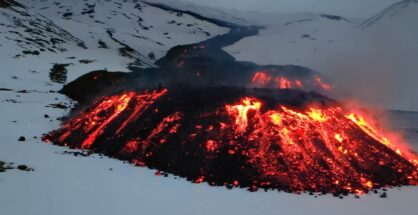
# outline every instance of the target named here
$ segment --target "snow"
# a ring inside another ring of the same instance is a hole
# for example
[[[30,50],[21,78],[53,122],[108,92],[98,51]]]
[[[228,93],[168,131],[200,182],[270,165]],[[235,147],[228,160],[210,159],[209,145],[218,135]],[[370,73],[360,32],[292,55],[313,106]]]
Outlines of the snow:
[[[415,203],[418,196],[417,187],[404,187],[400,189],[389,189],[387,199],[382,199],[374,194],[366,195],[357,200],[351,196],[342,200],[328,195],[315,198],[313,196],[261,191],[253,193],[240,189],[228,190],[222,187],[210,187],[206,184],[193,184],[182,179],[176,179],[171,176],[167,178],[155,176],[153,170],[133,166],[120,161],[107,158],[102,158],[98,155],[87,157],[75,157],[71,155],[60,155],[64,148],[46,144],[32,138],[57,127],[58,121],[51,122],[42,116],[46,112],[53,118],[63,115],[64,111],[44,107],[49,102],[54,101],[53,97],[61,97],[57,94],[24,94],[18,99],[24,103],[17,104],[1,102],[1,118],[0,128],[2,140],[0,147],[0,156],[2,160],[11,161],[20,164],[27,164],[36,169],[34,172],[24,172],[12,170],[0,175],[0,208],[1,214],[52,214],[116,214],[123,213],[184,214],[278,214],[282,213],[299,214],[408,214],[418,209]],[[406,124],[398,126],[410,127],[408,120],[412,119],[413,127],[417,126],[418,113],[400,113],[409,115],[396,118]],[[1,100],[15,97],[16,93],[12,92],[1,92]],[[17,138],[23,134],[28,138],[27,142],[17,142]],[[11,123],[15,119],[18,123]]]
[[[19,1],[29,8],[15,8],[15,11],[1,9],[1,15],[7,19],[3,21],[4,25],[0,25],[0,33],[9,40],[13,40],[25,38],[35,38],[36,34],[26,33],[24,28],[16,26],[16,21],[22,22],[28,28],[39,29],[43,30],[41,38],[50,42],[50,38],[59,38],[65,41],[54,50],[63,50],[76,47],[77,43],[83,43],[88,49],[97,48],[100,40],[106,43],[110,47],[105,52],[116,52],[112,55],[118,54],[121,47],[120,41],[134,49],[137,53],[135,57],[139,58],[146,66],[153,66],[154,59],[151,59],[148,55],[153,52],[155,59],[161,58],[172,46],[199,42],[217,35],[227,33],[229,29],[198,19],[186,14],[177,14],[134,1],[128,1],[122,4],[117,1],[76,0],[72,1],[30,0]],[[24,44],[28,41],[24,39],[20,42],[22,50],[38,50],[40,46]],[[38,26],[52,26],[52,33]],[[115,41],[107,34],[109,30],[113,32],[113,37],[120,42]],[[16,12],[20,11],[31,15],[27,17]],[[17,49],[13,54],[19,54],[21,50]],[[67,13],[71,13],[71,16],[63,16]],[[85,12],[93,8],[93,12]]]
[[[311,67],[317,56],[322,54],[320,49],[325,46],[329,46],[329,44],[349,33],[365,20],[360,19],[324,14],[306,12],[292,13],[262,13],[254,11],[241,11],[229,9],[204,7],[190,3],[174,0],[152,0],[155,2],[172,5],[176,8],[187,11],[192,11],[207,17],[223,20],[245,26],[250,26],[254,25],[264,27],[257,36],[249,37],[245,38],[233,45],[224,49],[234,56],[237,60],[250,61],[263,65],[274,64],[284,65],[291,64]]]
[[[387,199],[381,199],[378,195],[370,194],[357,199],[351,196],[342,200],[328,195],[315,198],[313,196],[261,191],[252,193],[242,189],[227,190],[223,187],[210,187],[206,184],[192,184],[187,181],[170,176],[166,178],[154,176],[154,170],[136,167],[120,161],[96,155],[85,157],[61,154],[68,149],[43,143],[40,139],[41,135],[59,127],[59,122],[56,118],[66,115],[70,111],[48,107],[51,104],[61,103],[71,106],[72,102],[64,96],[53,91],[61,90],[62,85],[49,80],[49,71],[54,63],[72,63],[68,68],[68,82],[92,70],[103,69],[128,72],[127,65],[132,59],[120,56],[117,50],[121,45],[108,38],[104,30],[108,27],[116,29],[115,37],[127,43],[145,56],[150,51],[157,53],[157,59],[173,45],[206,39],[206,36],[192,36],[188,30],[161,24],[168,19],[175,19],[185,24],[187,19],[214,35],[224,33],[226,29],[186,16],[180,17],[155,8],[147,7],[144,11],[143,18],[149,20],[145,25],[154,25],[155,34],[144,35],[152,39],[164,43],[162,47],[153,44],[150,40],[138,41],[130,36],[128,20],[123,20],[120,14],[103,26],[90,22],[88,16],[75,16],[70,20],[60,18],[58,11],[59,7],[50,1],[40,1],[42,7],[52,7],[45,9],[42,16],[27,9],[28,13],[46,23],[53,19],[56,32],[73,29],[67,35],[68,40],[59,46],[68,51],[55,53],[47,51],[37,56],[29,55],[17,58],[12,57],[26,48],[34,49],[35,45],[16,46],[16,42],[6,39],[17,37],[7,32],[13,24],[9,19],[1,19],[0,23],[9,23],[9,27],[0,25],[0,62],[0,88],[9,88],[13,91],[0,91],[0,160],[17,164],[25,164],[35,169],[32,173],[12,170],[0,174],[0,214],[20,215],[27,214],[126,214],[131,213],[176,214],[285,214],[410,214],[417,210],[418,188],[408,187],[389,189]],[[268,29],[262,32],[263,39],[286,38],[285,43],[294,35],[309,33],[325,42],[330,38],[317,35],[314,30],[316,26],[336,27],[332,21],[324,20],[313,14],[299,14],[317,19],[309,23],[296,24],[285,27]],[[418,112],[391,112],[391,118],[395,128],[404,131],[416,150],[418,150]],[[119,10],[108,1],[97,1],[102,7],[97,6],[96,14],[105,14],[106,9]],[[82,9],[81,3],[60,1],[79,14]],[[97,48],[97,39],[101,39],[110,45],[110,49]],[[0,8],[1,16],[5,13],[23,19],[27,19],[14,12]],[[175,40],[166,41],[159,33],[168,31]],[[79,40],[84,41],[88,49],[77,46]],[[82,59],[96,60],[88,64],[78,63]],[[307,46],[312,43],[299,38],[297,40]],[[125,11],[134,8],[130,5],[119,9]],[[17,141],[20,136],[26,136],[26,142]],[[334,33],[324,28],[318,32]],[[28,93],[19,93],[20,90],[28,90]],[[48,114],[51,118],[44,118],[44,114]],[[22,1],[28,4],[33,1]],[[142,45],[150,47],[142,49]]]
[[[359,20],[334,20],[324,17],[319,14],[307,13],[297,13],[293,14],[267,14],[263,16],[258,15],[255,22],[267,27],[256,36],[246,38],[235,44],[224,49],[239,60],[248,61],[252,61],[257,63],[266,65],[271,64],[287,65],[289,64],[305,66],[310,66],[310,60],[313,56],[321,54],[317,49],[331,42],[354,27]]]
[[[40,11],[52,19],[61,27],[65,29],[71,29],[71,32],[84,41],[87,47],[96,47],[99,39],[108,43],[110,38],[105,32],[109,29],[113,30],[115,38],[133,48],[142,54],[141,58],[148,58],[148,54],[152,52],[155,54],[156,59],[163,57],[168,50],[176,45],[188,44],[205,40],[213,36],[226,33],[229,29],[217,26],[211,23],[198,19],[186,14],[179,15],[175,13],[166,11],[140,3],[133,1],[128,1],[121,4],[117,1],[99,1],[91,0],[87,1],[78,0],[74,1],[61,1],[59,5],[54,4],[50,1],[40,3],[36,1],[22,1],[27,5],[33,5],[36,9],[40,10],[39,6],[48,8]],[[82,14],[86,9],[86,5],[94,5],[94,13],[90,14]],[[66,12],[74,13],[71,17],[67,19],[61,16]],[[144,59],[144,61],[154,61],[151,59]]]
[[[306,13],[303,19],[294,14],[287,14],[287,18],[295,20],[310,20],[312,21],[297,22],[288,26],[280,24],[270,25],[264,19],[259,23],[267,23],[268,27],[257,36],[246,38],[224,49],[239,60],[251,61],[261,64],[294,64],[308,67],[324,74],[338,87],[337,97],[353,97],[369,105],[381,107],[388,109],[413,110],[418,111],[418,77],[416,73],[418,66],[416,59],[418,51],[416,20],[418,19],[418,2],[414,0],[407,0],[393,5],[370,19],[365,21],[349,19],[343,20],[332,20]],[[283,18],[275,18],[275,15],[270,14],[271,20],[283,20]],[[304,38],[303,34],[310,35]]]
[[[237,10],[204,6],[184,1],[172,0],[150,0],[147,2],[157,3],[171,6],[174,8],[185,11],[191,11],[206,17],[211,18],[217,19],[225,21],[243,26],[250,26],[255,24],[251,21],[246,19],[242,14],[248,12]]]

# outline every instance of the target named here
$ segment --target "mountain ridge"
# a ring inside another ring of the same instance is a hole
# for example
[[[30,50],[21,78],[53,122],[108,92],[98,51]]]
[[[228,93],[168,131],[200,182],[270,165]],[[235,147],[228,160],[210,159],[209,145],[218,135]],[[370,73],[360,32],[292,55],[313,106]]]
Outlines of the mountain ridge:
[[[412,4],[417,4],[413,6],[418,6],[418,0],[404,0],[399,2],[398,2],[391,5],[382,11],[373,16],[365,21],[358,26],[363,29],[364,29],[375,24],[385,17],[392,17],[399,14],[401,11],[398,10],[408,9],[408,7]],[[418,7],[416,8],[417,12],[418,12]]]

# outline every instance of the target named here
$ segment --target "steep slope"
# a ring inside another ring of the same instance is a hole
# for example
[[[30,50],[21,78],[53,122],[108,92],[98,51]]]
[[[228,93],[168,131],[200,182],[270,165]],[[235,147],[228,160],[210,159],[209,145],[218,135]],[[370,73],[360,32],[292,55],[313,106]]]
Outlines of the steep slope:
[[[202,16],[213,19],[222,20],[222,21],[236,24],[243,26],[250,26],[256,24],[246,19],[246,17],[242,14],[246,14],[247,12],[237,10],[221,8],[215,8],[207,6],[203,6],[198,4],[194,4],[189,2],[184,1],[172,0],[141,0],[144,2],[151,4],[155,6],[167,7],[167,6],[177,10],[180,10],[186,12],[190,12]]]
[[[135,1],[126,1],[122,3],[115,1],[97,1],[93,0],[87,1],[78,0],[74,1],[38,1],[21,0],[20,3],[25,6],[18,7],[16,6],[3,9],[1,15],[5,17],[1,22],[2,38],[14,41],[28,54],[38,54],[45,51],[57,52],[75,49],[77,45],[84,49],[96,49],[101,48],[100,52],[112,52],[132,59],[137,58],[139,66],[153,66],[153,62],[162,56],[173,46],[201,41],[220,34],[226,33],[229,29],[215,25],[204,20],[197,19],[189,15],[167,11]],[[18,51],[13,55],[19,55]]]
[[[18,57],[29,54],[38,55],[42,52],[57,52],[66,51],[65,44],[73,46],[82,46],[82,41],[72,35],[68,32],[55,25],[55,23],[46,17],[39,14],[17,3],[9,3],[9,1],[4,1],[2,4],[6,6],[2,8],[0,6],[0,14],[1,18],[0,25],[0,45],[3,46],[2,53],[7,52],[14,57]]]
[[[418,50],[418,44],[415,39],[418,38],[418,28],[416,28],[416,20],[418,20],[418,0],[404,0],[389,7],[361,24],[354,33],[354,37],[373,42],[372,45],[376,45],[378,47],[394,49],[393,51],[401,51],[405,54],[408,54],[407,50],[414,50],[414,54],[416,54]]]
[[[104,70],[128,72],[130,66],[150,67],[173,46],[201,41],[229,31],[229,29],[186,14],[175,13],[154,7],[135,1],[128,1],[121,3],[117,1],[65,1],[23,0],[19,1],[3,0],[0,6],[0,57],[2,65],[0,76],[0,89],[8,89],[0,95],[0,110],[16,105],[29,108],[35,102],[29,98],[37,98],[42,107],[52,104],[68,102],[64,97],[55,93],[65,84],[88,72],[95,70]],[[3,122],[9,126],[12,122]],[[43,112],[45,107],[38,110]],[[29,97],[22,97],[22,93]]]
[[[65,29],[72,29],[73,34],[84,41],[87,47],[97,47],[99,41],[109,44],[116,42],[122,48],[125,55],[141,58],[144,63],[151,64],[154,60],[163,56],[167,50],[176,45],[187,44],[204,40],[216,35],[225,33],[229,30],[203,20],[197,19],[187,14],[177,13],[162,10],[137,1],[98,1],[94,0],[84,1],[80,0],[72,1],[27,1],[23,0],[24,4],[29,6],[52,18],[58,25]]]
[[[414,21],[409,18],[414,18],[414,11],[413,7],[417,7],[416,3],[418,3],[418,1],[416,0],[405,0],[400,2],[399,2],[392,5],[376,15],[362,23],[360,26],[364,29],[368,28],[376,23],[381,23],[386,22],[385,20],[405,19],[403,20],[405,21],[409,20]]]
[[[59,118],[67,114],[73,102],[57,92],[65,84],[92,70],[105,70],[129,72],[128,65],[133,64],[149,68],[160,57],[173,46],[205,40],[229,31],[229,29],[185,14],[175,13],[134,1],[121,2],[117,1],[24,1],[0,0],[0,9],[0,136],[3,140],[0,144],[0,159],[9,163],[34,165],[40,170],[44,169],[49,174],[58,172],[42,165],[49,163],[63,163],[54,161],[50,162],[53,157],[60,159],[66,149],[55,149],[40,143],[39,135],[59,126]],[[28,176],[9,171],[7,176],[0,175],[0,185],[3,189],[4,177],[17,177],[17,180],[26,180]],[[45,175],[40,174],[38,179],[46,180]],[[0,205],[5,202],[2,198]]]

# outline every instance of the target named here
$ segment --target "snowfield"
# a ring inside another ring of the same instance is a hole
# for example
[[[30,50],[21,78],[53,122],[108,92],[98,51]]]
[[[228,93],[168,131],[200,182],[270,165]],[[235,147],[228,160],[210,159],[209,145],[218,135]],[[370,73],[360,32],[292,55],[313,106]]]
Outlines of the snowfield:
[[[70,107],[74,104],[66,97],[56,92],[64,85],[51,80],[50,71],[54,64],[67,64],[66,84],[89,71],[102,69],[129,72],[128,65],[134,63],[141,67],[153,66],[154,61],[162,56],[174,45],[193,43],[226,33],[229,29],[185,14],[181,15],[150,6],[138,1],[97,0],[75,1],[21,0],[27,8],[0,8],[0,161],[24,164],[35,169],[30,172],[10,170],[0,174],[0,214],[15,215],[40,214],[44,215],[123,214],[226,214],[230,215],[275,214],[380,214],[413,214],[418,211],[418,187],[407,187],[388,189],[388,198],[380,198],[378,194],[363,195],[359,200],[351,196],[341,199],[328,195],[316,197],[305,194],[299,195],[273,191],[252,193],[243,189],[229,190],[223,187],[211,187],[207,184],[194,184],[173,176],[163,177],[154,175],[155,171],[97,155],[85,157],[64,153],[73,150],[43,143],[40,139],[43,134],[60,127],[58,118],[67,115],[70,109],[53,108],[56,103]],[[249,15],[243,12],[233,16],[219,10],[196,7],[196,11],[205,16],[256,25],[269,26],[257,36],[245,39],[226,49],[239,59],[251,60],[257,63],[294,64],[302,65],[319,52],[314,49],[327,43],[358,24],[359,20],[331,17],[310,13],[275,15]],[[414,148],[418,151],[418,112],[388,112],[395,128],[403,132]],[[192,10],[194,6],[177,3],[173,7]],[[133,50],[128,52],[131,56],[122,56],[120,50],[130,46]],[[49,42],[35,40],[40,35]],[[17,27],[16,21],[23,23],[26,27]],[[108,48],[100,47],[99,41],[103,41]],[[42,51],[39,42],[49,49]],[[64,39],[54,44],[53,38]],[[23,135],[27,141],[17,141]],[[84,64],[79,60],[92,60]],[[141,62],[134,61],[138,56]],[[144,21],[138,23],[139,17]],[[26,30],[32,28],[37,31]],[[32,52],[39,51],[39,55]]]

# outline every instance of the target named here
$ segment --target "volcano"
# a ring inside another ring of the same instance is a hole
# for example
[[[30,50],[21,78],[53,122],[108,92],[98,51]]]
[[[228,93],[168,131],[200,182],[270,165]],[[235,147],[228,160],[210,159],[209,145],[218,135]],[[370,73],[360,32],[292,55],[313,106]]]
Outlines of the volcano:
[[[298,66],[262,66],[249,62],[238,62],[221,48],[225,45],[258,32],[257,27],[238,27],[229,33],[201,43],[174,47],[165,56],[156,62],[159,68],[138,69],[130,73],[111,73],[104,71],[96,71],[81,77],[63,88],[61,92],[81,103],[61,128],[44,136],[45,141],[58,145],[87,150],[130,162],[139,166],[145,166],[164,173],[177,175],[196,183],[207,182],[213,186],[242,187],[253,191],[259,188],[279,190],[298,193],[303,192],[332,193],[336,195],[365,193],[378,188],[403,185],[418,185],[418,160],[416,155],[401,149],[361,113],[353,112],[338,102],[322,95],[334,87],[322,80],[317,72]]]
[[[62,128],[45,136],[44,140],[73,148],[86,149],[131,162],[139,166],[145,166],[183,177],[198,183],[205,181],[212,185],[233,187],[234,186],[246,187],[252,190],[259,188],[284,190],[290,192],[351,193],[365,193],[371,189],[399,185],[418,185],[417,158],[401,151],[373,127],[360,114],[348,112],[338,103],[318,94],[292,89],[250,89],[234,87],[178,87],[177,89],[141,90],[124,91],[96,99],[93,105],[65,123]]]

